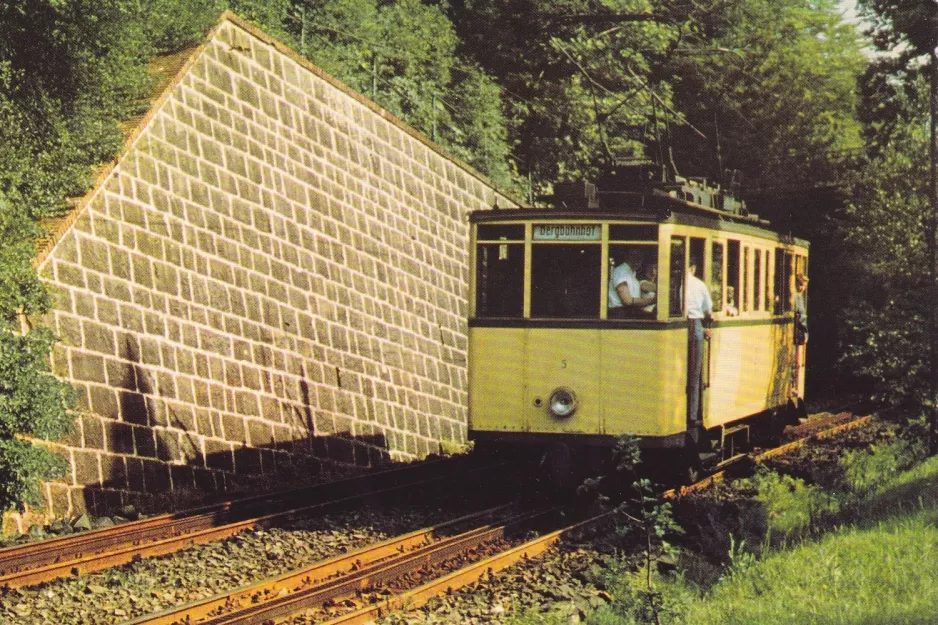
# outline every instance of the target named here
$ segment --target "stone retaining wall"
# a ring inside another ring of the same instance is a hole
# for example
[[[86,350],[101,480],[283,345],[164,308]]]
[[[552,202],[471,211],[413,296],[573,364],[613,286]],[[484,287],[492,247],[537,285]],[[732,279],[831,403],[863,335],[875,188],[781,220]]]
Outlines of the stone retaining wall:
[[[466,440],[468,210],[513,204],[478,175],[385,112],[253,28],[227,13],[202,45],[186,57],[181,70],[131,138],[124,153],[78,207],[40,258],[40,272],[54,289],[57,305],[49,320],[62,338],[53,355],[54,371],[79,389],[82,413],[74,434],[56,446],[71,462],[66,483],[46,485],[52,514],[58,516],[102,509],[172,489],[227,490],[240,475],[319,471],[324,464],[363,467],[437,452],[441,442]]]

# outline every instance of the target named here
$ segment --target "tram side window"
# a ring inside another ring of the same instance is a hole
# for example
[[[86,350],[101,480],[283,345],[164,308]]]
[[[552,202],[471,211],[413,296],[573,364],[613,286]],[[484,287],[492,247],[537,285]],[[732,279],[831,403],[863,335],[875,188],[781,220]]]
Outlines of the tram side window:
[[[769,250],[765,250],[765,280],[763,283],[765,286],[765,295],[762,299],[763,310],[766,312],[772,312],[772,266],[770,262],[772,258]]]
[[[740,272],[741,268],[740,263],[740,242],[736,240],[729,240],[727,243],[727,306],[732,308],[736,315],[741,310],[740,301],[741,290],[740,289]]]
[[[758,311],[762,310],[762,273],[762,249],[754,249],[754,280],[753,293],[754,299],[753,310]]]
[[[478,245],[477,253],[476,290],[476,317],[519,317],[523,316],[524,260],[524,246],[519,244],[491,244],[487,243]]]
[[[607,296],[608,318],[652,318],[656,317],[658,287],[657,244],[609,244],[609,282]],[[654,303],[638,305],[624,305],[618,293],[622,286],[627,288],[629,297],[646,299],[655,298]]]
[[[792,311],[792,263],[793,261],[792,254],[782,249],[776,249],[775,258],[776,273],[775,276],[775,314],[783,314]]]
[[[670,247],[669,286],[669,317],[682,317],[684,308],[683,297],[684,285],[686,241],[684,237],[672,237]]]
[[[795,273],[796,277],[799,274],[807,275],[808,272],[807,267],[807,257],[799,254],[795,256]]]
[[[599,318],[601,295],[601,247],[597,245],[546,244],[537,244],[532,247],[531,288],[531,318]]]
[[[713,310],[716,312],[724,312],[731,316],[735,313],[730,310],[728,304],[724,306],[723,289],[723,281],[724,273],[723,269],[724,255],[724,244],[721,242],[713,242],[711,254],[711,275],[710,286],[711,296],[713,303]]]

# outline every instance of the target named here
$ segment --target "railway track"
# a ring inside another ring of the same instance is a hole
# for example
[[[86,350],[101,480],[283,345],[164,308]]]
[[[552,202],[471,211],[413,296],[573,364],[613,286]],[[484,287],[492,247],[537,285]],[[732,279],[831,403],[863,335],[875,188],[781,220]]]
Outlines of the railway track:
[[[856,417],[849,409],[840,411],[815,415],[805,424],[791,428],[794,435],[805,434],[797,438],[774,448],[741,455],[735,458],[733,463],[715,472],[692,484],[665,491],[662,496],[666,499],[672,499],[678,496],[702,490],[726,479],[728,471],[736,464],[747,462],[756,465],[766,461],[792,452],[811,443],[833,437],[843,432],[868,425],[873,419],[872,415]]]
[[[461,458],[428,462],[360,477],[278,493],[225,502],[175,514],[167,514],[115,526],[0,550],[0,587],[16,588],[101,570],[145,558],[172,553],[189,546],[223,539],[247,530],[269,527],[317,514],[393,497],[400,499],[418,493],[440,492],[455,478],[468,484],[504,467],[500,465],[478,466],[469,459]]]
[[[608,520],[605,515],[563,527],[558,507],[518,512],[511,504],[456,519],[433,527],[420,530],[257,584],[241,588],[208,599],[130,621],[127,625],[239,625],[276,622],[298,615],[331,625],[365,623],[398,609],[420,607],[432,597],[465,586],[525,559],[537,556],[563,537]],[[528,540],[518,538],[533,530],[540,530],[538,537]]]
[[[512,507],[504,506],[424,529],[257,584],[241,588],[209,599],[131,621],[125,625],[238,625],[278,622],[300,615],[300,621],[342,625],[368,623],[395,610],[419,608],[431,598],[471,584],[525,559],[537,556],[566,535],[609,522],[612,514],[603,514],[569,526],[544,530],[537,538],[521,543],[511,538],[556,516],[557,508],[519,514],[496,522],[481,522],[506,513]],[[834,426],[818,429],[818,419],[811,434],[774,449],[752,454],[752,461],[757,463],[870,422],[872,417],[849,418],[848,412],[829,415]],[[702,489],[726,476],[724,471],[679,490],[680,494]],[[458,525],[470,525],[463,532],[450,533]],[[664,497],[674,497],[679,493],[669,490]]]
[[[520,513],[512,506],[502,506],[403,535],[351,553],[315,563],[260,583],[255,582],[214,596],[145,616],[138,610],[127,625],[163,624],[218,625],[277,622],[296,617],[295,623],[365,623],[397,610],[420,607],[434,596],[469,585],[522,560],[538,556],[563,537],[589,526],[612,522],[608,514],[562,528],[555,508]],[[449,492],[474,484],[504,484],[511,473],[504,465],[484,467],[464,460],[453,463],[430,463],[420,470],[382,472],[377,482],[349,480],[320,489],[301,489],[308,497],[300,508],[289,508],[298,498],[264,497],[203,508],[186,515],[165,515],[178,521],[207,514],[247,518],[205,529],[235,532],[237,527],[289,524],[290,519],[315,515],[331,506],[353,506],[364,501],[399,501],[412,492],[435,490]],[[870,417],[853,418],[848,412],[814,415],[806,425],[788,429],[790,434],[806,434],[776,449],[752,454],[752,462],[759,463],[870,422]],[[665,498],[693,492],[726,478],[722,472],[676,492],[665,493]],[[171,537],[182,545],[202,541],[198,529]],[[159,538],[137,546],[147,553],[164,549]],[[456,487],[441,476],[454,473],[464,476],[464,484]],[[88,538],[97,534],[100,540],[115,532],[111,528],[69,538]],[[33,544],[47,555],[51,546],[62,540]],[[72,563],[68,575],[84,570],[85,562]],[[279,509],[272,514],[249,516],[266,507]],[[139,522],[122,525],[141,531],[149,524]],[[44,572],[26,566],[21,573],[28,575]],[[524,543],[532,528],[540,535]],[[60,571],[70,567],[63,555],[61,564]],[[328,493],[333,499],[311,503]],[[103,568],[109,560],[103,558],[96,567]],[[21,547],[0,553],[22,552]],[[141,557],[124,554],[117,559]],[[106,558],[115,558],[112,548]]]

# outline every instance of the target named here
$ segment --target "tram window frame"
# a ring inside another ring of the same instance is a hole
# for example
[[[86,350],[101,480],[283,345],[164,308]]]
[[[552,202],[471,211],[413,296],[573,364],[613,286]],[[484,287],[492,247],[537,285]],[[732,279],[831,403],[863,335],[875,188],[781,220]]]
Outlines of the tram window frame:
[[[607,290],[607,319],[656,319],[660,300],[660,292],[661,278],[659,269],[654,293],[656,298],[655,303],[639,308],[614,306],[610,305],[614,297],[615,288],[612,283],[614,269],[624,262],[629,264],[641,284],[650,280],[650,276],[646,271],[651,264],[657,269],[658,261],[658,239],[653,240],[609,241],[607,247],[607,259],[609,270]]]
[[[772,313],[772,290],[773,278],[771,262],[771,251],[765,248],[764,253],[765,266],[764,269],[765,271],[763,309],[765,312]]]
[[[750,250],[752,249],[747,245],[742,245],[741,274],[742,292],[740,298],[741,305],[740,312],[745,313],[750,310],[749,297],[751,293]]]
[[[783,248],[776,248],[775,258],[776,262],[775,287],[775,297],[776,303],[775,314],[782,315],[792,312],[793,300],[793,272],[794,258],[792,252]]]
[[[688,251],[687,236],[672,235],[669,242],[669,317],[674,318],[684,317],[684,276],[686,272]],[[675,250],[680,250],[677,254]]]
[[[730,301],[730,289],[732,289],[732,304],[735,308],[737,316],[742,310],[740,298],[742,292],[740,276],[741,274],[741,241],[734,239],[728,239],[727,245],[726,297],[728,304]]]
[[[711,246],[711,263],[710,282],[711,298],[713,302],[713,308],[714,312],[725,312],[724,300],[725,288],[725,243],[722,241],[712,241]]]
[[[795,254],[795,260],[794,275],[802,274],[807,276],[808,272],[807,266],[808,258],[803,254]]]
[[[601,242],[573,241],[558,242],[533,242],[531,248],[530,293],[530,319],[556,318],[567,319],[599,319],[602,292],[601,283],[602,253]]]
[[[522,318],[524,314],[525,270],[525,251],[523,241],[516,242],[498,241],[481,241],[476,244],[475,273],[475,318]],[[487,273],[494,263],[505,262],[501,272],[490,278]],[[490,304],[491,295],[501,295],[501,305]],[[490,252],[494,259],[483,258]]]
[[[753,248],[753,311],[757,312],[761,311],[763,307],[762,296],[762,248]]]

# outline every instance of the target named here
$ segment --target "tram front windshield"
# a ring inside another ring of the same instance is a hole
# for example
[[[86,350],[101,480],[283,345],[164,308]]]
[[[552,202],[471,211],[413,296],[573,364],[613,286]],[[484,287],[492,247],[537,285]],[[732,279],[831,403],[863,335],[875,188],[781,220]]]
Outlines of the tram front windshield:
[[[602,241],[600,224],[535,224],[528,229],[528,243],[519,226],[480,224],[477,235],[476,261],[475,316],[479,318],[600,319],[605,308],[609,318],[654,319],[657,315],[657,227],[644,225],[610,225],[608,239]],[[604,272],[603,262],[609,263]]]

